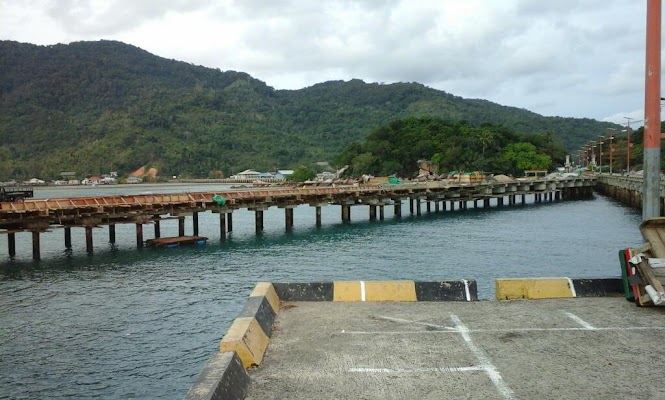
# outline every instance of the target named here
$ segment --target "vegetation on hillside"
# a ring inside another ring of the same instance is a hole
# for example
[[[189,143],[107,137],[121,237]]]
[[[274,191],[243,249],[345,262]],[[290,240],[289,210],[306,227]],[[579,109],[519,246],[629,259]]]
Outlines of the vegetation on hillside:
[[[575,149],[613,125],[588,119],[544,117],[525,110],[502,106],[483,100],[468,100],[415,83],[368,84],[358,80],[326,82],[299,90],[276,90],[242,72],[216,70],[158,57],[136,47],[113,41],[81,42],[65,45],[40,46],[0,40],[0,179],[55,178],[63,171],[74,171],[80,176],[116,171],[123,175],[144,165],[156,166],[162,175],[205,177],[217,169],[227,176],[245,169],[274,170],[330,160],[352,142],[363,139],[368,133],[396,119],[410,117],[435,117],[450,121],[466,120],[477,127],[482,123],[500,124],[521,134],[550,134],[558,136],[568,148]]]
[[[549,169],[564,162],[566,153],[561,145],[551,133],[536,135],[522,135],[499,125],[485,124],[476,127],[465,121],[451,122],[436,118],[422,118],[410,117],[394,121],[370,133],[364,141],[351,144],[338,156],[337,163],[350,165],[352,172],[356,174],[367,173],[378,175],[396,174],[400,176],[410,177],[418,172],[417,160],[431,160],[437,166],[439,171],[481,171],[522,175],[526,169]]]

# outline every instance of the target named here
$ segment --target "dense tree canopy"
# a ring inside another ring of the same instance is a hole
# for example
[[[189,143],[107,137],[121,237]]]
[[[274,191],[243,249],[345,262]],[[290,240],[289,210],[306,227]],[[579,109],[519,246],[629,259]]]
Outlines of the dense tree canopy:
[[[417,161],[422,159],[433,161],[440,171],[480,171],[521,175],[527,169],[549,169],[564,162],[566,154],[554,135],[547,133],[540,135],[521,135],[499,125],[485,124],[474,126],[465,121],[451,122],[436,118],[422,118],[410,117],[394,121],[374,131],[362,142],[350,144],[337,158],[337,164],[350,164],[353,174],[363,174],[412,176],[418,170]]]
[[[614,125],[593,120],[541,116],[526,110],[502,106],[487,101],[465,99],[415,83],[369,84],[359,80],[326,82],[299,90],[276,90],[242,72],[222,71],[156,57],[136,47],[113,41],[81,42],[66,45],[38,46],[0,40],[0,179],[38,177],[55,179],[63,171],[75,171],[80,176],[115,171],[125,174],[143,165],[153,165],[165,176],[173,175],[207,177],[212,170],[221,170],[227,176],[246,169],[273,170],[330,160],[352,142],[363,139],[369,132],[394,120],[411,116],[463,120],[478,126],[482,123],[502,124],[508,128],[490,127],[479,133],[475,131],[462,135],[437,155],[442,161],[463,167],[480,163],[483,168],[496,168],[490,162],[497,147],[504,146],[501,128],[525,134],[556,133],[565,145],[575,149]],[[532,143],[555,160],[561,155],[551,153],[559,147],[553,136],[542,136],[543,143]],[[373,157],[385,154],[377,142],[378,148],[368,149],[355,161],[369,166],[379,163]],[[383,170],[399,169],[391,157],[380,161]],[[422,139],[409,151],[422,153],[431,139]],[[469,142],[474,144],[474,152],[464,151]]]

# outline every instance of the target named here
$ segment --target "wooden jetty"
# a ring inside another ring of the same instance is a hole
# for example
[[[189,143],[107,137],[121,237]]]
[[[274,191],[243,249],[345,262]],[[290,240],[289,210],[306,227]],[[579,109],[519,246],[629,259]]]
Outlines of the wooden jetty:
[[[255,212],[255,224],[257,233],[263,231],[263,211],[274,206],[285,209],[285,223],[287,230],[293,226],[293,209],[300,205],[308,205],[315,208],[315,226],[321,226],[321,207],[330,204],[341,206],[341,220],[348,223],[351,219],[351,206],[368,206],[370,220],[376,220],[378,208],[380,221],[384,219],[384,206],[394,206],[394,217],[401,218],[403,201],[408,200],[410,214],[421,215],[421,207],[424,202],[428,211],[434,210],[465,210],[468,206],[488,208],[493,200],[495,206],[514,205],[520,200],[525,205],[527,195],[533,195],[536,202],[581,198],[590,196],[596,181],[595,177],[580,176],[563,179],[520,179],[508,181],[490,181],[467,183],[441,181],[390,185],[253,189],[224,192],[210,192],[105,196],[44,199],[27,199],[21,202],[0,202],[0,234],[8,234],[8,249],[10,257],[15,256],[15,235],[24,231],[32,234],[33,259],[40,259],[40,233],[56,228],[64,229],[65,248],[71,248],[71,227],[85,228],[87,252],[93,252],[93,227],[108,226],[110,243],[115,243],[115,224],[136,224],[136,247],[143,247],[143,226],[151,223],[154,227],[154,238],[161,238],[160,222],[166,219],[178,219],[178,237],[185,236],[185,216],[192,216],[193,236],[199,236],[198,213],[210,211],[219,214],[220,239],[224,240],[227,233],[232,231],[233,211],[244,208]]]
[[[207,237],[199,236],[177,236],[173,237],[156,238],[147,240],[145,244],[155,247],[174,247],[185,244],[204,244],[208,239]]]

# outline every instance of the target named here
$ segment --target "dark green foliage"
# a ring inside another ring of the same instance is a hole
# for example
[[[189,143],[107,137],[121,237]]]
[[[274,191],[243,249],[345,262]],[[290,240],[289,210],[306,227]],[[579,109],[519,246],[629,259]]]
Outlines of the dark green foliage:
[[[552,134],[534,135],[520,135],[499,125],[483,124],[477,128],[465,121],[451,122],[436,118],[422,118],[410,117],[395,121],[372,132],[364,142],[350,144],[338,157],[337,163],[350,165],[354,175],[365,174],[411,176],[417,172],[417,160],[432,160],[441,171],[478,171],[508,173],[520,175],[527,169],[549,169],[553,167],[553,161],[560,163],[565,159],[565,153]]]
[[[304,182],[312,179],[316,177],[316,174],[314,170],[306,166],[302,166],[295,169],[293,174],[290,179],[295,182]]]
[[[467,100],[414,83],[400,83],[388,85],[368,84],[358,80],[327,82],[300,90],[276,90],[242,72],[222,71],[157,57],[133,46],[111,41],[81,42],[66,45],[40,46],[0,40],[0,179],[33,177],[57,178],[61,171],[76,171],[80,176],[117,170],[122,175],[148,164],[156,166],[162,176],[206,177],[212,170],[221,170],[227,176],[245,169],[274,170],[331,159],[350,143],[364,138],[369,132],[398,118],[413,116],[439,117],[448,120],[464,119],[473,124],[500,123],[513,130],[527,134],[551,132],[559,136],[566,146],[575,149],[612,125],[588,119],[543,117],[529,111],[502,106],[481,100]],[[487,136],[481,140],[480,155],[466,155],[458,161],[463,165],[502,144]],[[449,160],[466,145],[461,141],[440,156]],[[381,159],[383,169],[397,170],[398,165]],[[427,140],[414,144],[414,152],[428,148]],[[363,156],[357,162],[374,163],[370,156]],[[381,154],[385,149],[372,149]],[[555,159],[560,155],[547,153]]]

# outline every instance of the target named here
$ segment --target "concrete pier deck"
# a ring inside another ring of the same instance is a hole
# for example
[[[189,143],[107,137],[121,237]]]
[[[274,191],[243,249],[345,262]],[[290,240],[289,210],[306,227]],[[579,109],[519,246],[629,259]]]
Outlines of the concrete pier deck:
[[[249,369],[250,383],[246,399],[574,399],[600,398],[605,399],[665,399],[665,308],[639,308],[619,297],[534,300],[450,302],[283,302],[273,327],[270,343],[260,367]]]

